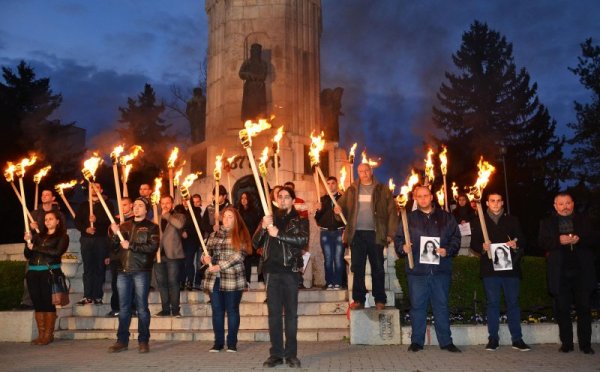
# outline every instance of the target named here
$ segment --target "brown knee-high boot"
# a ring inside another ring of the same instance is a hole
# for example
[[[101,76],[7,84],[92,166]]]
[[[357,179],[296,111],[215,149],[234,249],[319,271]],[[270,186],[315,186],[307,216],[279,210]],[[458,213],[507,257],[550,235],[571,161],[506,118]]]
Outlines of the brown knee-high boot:
[[[56,312],[46,312],[45,315],[45,339],[39,343],[41,344],[39,345],[46,345],[54,341],[55,322],[57,318]]]
[[[45,337],[45,325],[46,327],[45,321],[44,312],[37,312],[37,311],[34,313],[38,331],[38,337],[31,342],[32,345],[39,345],[41,340]]]

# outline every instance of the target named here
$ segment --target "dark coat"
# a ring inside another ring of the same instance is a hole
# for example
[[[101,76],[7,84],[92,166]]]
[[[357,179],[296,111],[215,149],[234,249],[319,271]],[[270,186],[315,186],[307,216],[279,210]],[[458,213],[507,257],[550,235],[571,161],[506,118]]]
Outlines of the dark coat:
[[[128,220],[119,226],[119,228],[125,240],[130,242],[128,250],[121,247],[118,235],[112,236],[113,250],[117,259],[117,270],[121,272],[128,272],[151,271],[159,244],[159,233],[158,226],[149,220],[145,219],[141,221]]]
[[[408,274],[415,275],[445,274],[450,275],[452,272],[452,257],[457,255],[460,249],[460,244],[461,238],[457,223],[452,215],[439,208],[435,207],[429,215],[418,209],[409,213],[407,217],[414,261],[414,268],[410,269],[408,263],[408,258],[405,263],[405,269]],[[420,241],[422,236],[436,237],[440,237],[440,247],[447,249],[447,255],[444,257],[440,257],[440,265],[420,264],[419,259]],[[398,233],[395,238],[395,245],[398,256],[406,255],[402,249],[405,239],[402,226],[399,226]]]
[[[574,234],[580,237],[579,243],[573,246],[573,251],[576,257],[579,269],[579,274],[577,278],[580,288],[587,292],[592,293],[596,286],[596,277],[594,263],[595,257],[594,246],[598,244],[597,235],[592,231],[592,226],[588,217],[578,214],[574,214],[573,219]],[[566,249],[571,249],[570,245],[561,245],[559,238],[558,216],[554,215],[543,220],[540,224],[538,240],[540,247],[546,250],[548,289],[553,296],[558,295],[562,273],[564,266],[564,254]]]
[[[317,210],[315,214],[315,219],[319,227],[329,230],[337,230],[344,226],[343,222],[336,219],[333,209],[334,206],[329,195],[325,195],[320,198],[321,209]],[[336,193],[334,196],[337,201],[341,197],[341,193]]]
[[[521,230],[518,218],[514,216],[503,214],[500,218],[497,224],[484,212],[486,226],[491,243],[504,243],[508,241],[517,238],[517,250],[510,249],[510,253],[513,266],[513,270],[498,271],[494,271],[493,263],[493,259],[489,259],[488,254],[483,249],[484,238],[480,223],[478,218],[473,220],[471,224],[472,233],[471,238],[470,248],[474,251],[480,254],[480,273],[481,277],[499,276],[500,277],[521,277],[520,259],[523,255],[525,246],[524,236]]]
[[[49,235],[43,232],[40,234],[34,234],[32,237],[33,248],[30,250],[25,244],[24,254],[27,259],[30,266],[39,265],[43,266],[57,264],[61,263],[61,257],[67,250],[69,243],[69,237],[66,233]]]

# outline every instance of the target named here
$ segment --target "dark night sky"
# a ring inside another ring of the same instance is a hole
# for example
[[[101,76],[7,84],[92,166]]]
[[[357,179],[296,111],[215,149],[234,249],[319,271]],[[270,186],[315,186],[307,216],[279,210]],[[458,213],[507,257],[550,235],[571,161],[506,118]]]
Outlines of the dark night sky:
[[[454,68],[450,57],[460,46],[462,34],[475,19],[485,22],[512,42],[517,68],[525,67],[539,87],[538,95],[558,124],[559,134],[570,135],[566,123],[574,121],[573,100],[586,101],[588,95],[568,68],[576,65],[580,51],[579,44],[591,36],[597,44],[600,39],[599,2],[595,0],[556,0],[422,1],[322,0],[323,28],[321,54],[322,88],[344,86],[341,146],[347,148],[360,137],[370,154],[384,157],[384,166],[377,172],[382,179],[391,176],[404,179],[410,162],[423,159],[422,144],[432,132],[430,117],[436,93],[444,79],[444,71]],[[138,95],[146,82],[152,83],[161,98],[172,100],[168,87],[175,85],[189,91],[199,80],[201,63],[207,47],[207,23],[203,0],[179,0],[172,2],[157,0],[136,1],[128,0],[81,1],[69,0],[2,0],[0,20],[0,65],[14,68],[22,58],[32,65],[40,77],[50,77],[53,90],[62,93],[64,101],[57,115],[64,122],[74,121],[88,130],[89,146],[98,146],[115,137],[112,129],[118,120],[118,106],[125,106],[126,98]],[[178,133],[184,135],[187,127],[179,125]]]

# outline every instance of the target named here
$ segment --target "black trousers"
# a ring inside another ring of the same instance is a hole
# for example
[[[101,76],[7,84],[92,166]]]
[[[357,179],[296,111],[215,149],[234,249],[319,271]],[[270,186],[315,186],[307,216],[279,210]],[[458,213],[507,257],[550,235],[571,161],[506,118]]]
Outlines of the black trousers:
[[[575,303],[577,319],[577,332],[579,343],[579,348],[582,349],[591,346],[591,297],[592,293],[582,288],[581,281],[576,276],[572,277],[562,277],[558,296],[554,298],[555,304],[556,317],[559,327],[559,335],[562,344],[570,346],[573,345],[573,334],[571,314],[571,305]]]
[[[36,271],[29,270],[26,275],[27,284],[29,292],[34,308],[36,312],[56,312],[56,307],[52,303],[51,280],[50,272],[48,270]],[[60,270],[53,271],[58,275]]]
[[[282,358],[297,357],[298,299],[298,274],[295,272],[286,272],[284,273],[271,273],[267,274],[267,298],[269,331],[271,346],[270,351],[270,355]],[[284,330],[282,329],[285,321],[285,347],[283,338]]]

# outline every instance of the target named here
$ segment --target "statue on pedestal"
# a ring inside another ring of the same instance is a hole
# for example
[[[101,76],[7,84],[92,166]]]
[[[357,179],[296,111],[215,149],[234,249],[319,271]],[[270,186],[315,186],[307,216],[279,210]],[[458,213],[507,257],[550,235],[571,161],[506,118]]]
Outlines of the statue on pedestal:
[[[324,140],[339,142],[339,116],[344,114],[340,111],[342,106],[341,101],[344,89],[341,87],[337,87],[334,89],[326,88],[321,92],[320,97],[321,121],[321,128],[324,133]]]
[[[206,99],[201,88],[198,87],[193,89],[193,96],[187,103],[186,112],[190,125],[190,131],[193,144],[194,143],[199,143],[205,140],[206,110]]]
[[[268,71],[268,66],[267,62],[263,61],[261,57],[262,51],[262,46],[256,43],[251,45],[250,52],[250,58],[244,61],[240,69],[239,74],[240,78],[244,81],[242,107],[241,114],[241,118],[244,123],[247,120],[255,120],[259,118],[266,118],[267,114],[266,88],[265,83]]]

